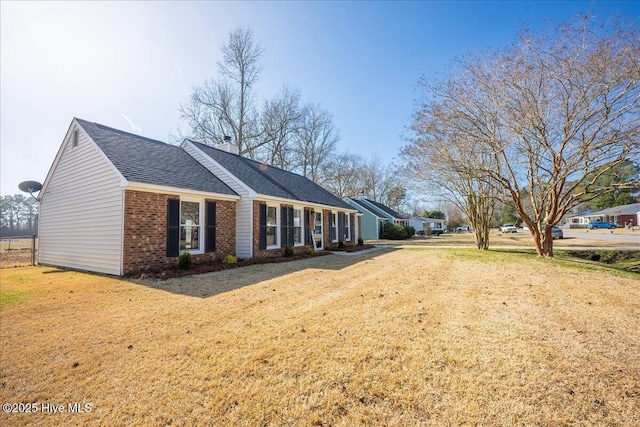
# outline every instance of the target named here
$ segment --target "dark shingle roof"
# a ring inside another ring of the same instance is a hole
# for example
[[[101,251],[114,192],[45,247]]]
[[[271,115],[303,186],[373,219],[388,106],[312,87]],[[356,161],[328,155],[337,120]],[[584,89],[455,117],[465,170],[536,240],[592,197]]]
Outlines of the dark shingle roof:
[[[399,213],[385,205],[371,200],[370,199],[362,198],[364,201],[371,204],[382,212],[383,212],[397,219],[408,219],[411,217]]]
[[[76,118],[76,120],[128,181],[167,186],[230,195],[237,194],[183,150],[179,147],[139,136],[91,122]]]
[[[356,205],[377,216],[380,218],[384,218],[379,215],[379,212],[377,212],[369,206],[364,204],[363,202],[357,199],[351,198],[349,198],[350,201]]]
[[[259,194],[338,207],[353,210],[354,208],[322,187],[307,178],[300,175],[242,157],[231,153],[192,141],[191,142],[198,148]]]

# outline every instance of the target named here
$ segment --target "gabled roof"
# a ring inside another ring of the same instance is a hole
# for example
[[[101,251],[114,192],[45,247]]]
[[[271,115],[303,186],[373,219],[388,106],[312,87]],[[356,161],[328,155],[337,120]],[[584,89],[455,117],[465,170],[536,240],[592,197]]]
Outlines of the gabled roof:
[[[256,192],[262,195],[313,203],[353,210],[351,206],[309,179],[300,175],[258,162],[209,146],[191,140],[187,140]]]
[[[387,218],[380,216],[380,214],[376,212],[374,212],[374,211],[371,207],[356,199],[350,198],[346,198],[361,211],[363,210],[375,216],[376,218],[385,220]]]
[[[385,205],[381,203],[373,201],[369,199],[362,197],[358,197],[357,200],[362,201],[368,205],[373,205],[369,206],[377,210],[385,216],[389,216],[395,219],[410,219],[410,217],[399,213]]]
[[[77,122],[87,133],[124,177],[128,181],[187,189],[229,195],[237,194],[193,158],[180,147],[136,135],[91,122],[75,118]]]
[[[633,203],[635,204],[630,204],[607,208],[602,210],[590,213],[588,216],[611,215],[632,215],[640,212],[640,203]]]

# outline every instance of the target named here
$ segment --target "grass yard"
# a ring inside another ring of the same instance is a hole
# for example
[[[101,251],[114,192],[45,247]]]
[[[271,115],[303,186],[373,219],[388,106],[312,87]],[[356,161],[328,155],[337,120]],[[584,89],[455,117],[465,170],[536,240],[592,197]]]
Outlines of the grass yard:
[[[527,254],[467,249],[416,249],[384,250],[356,256],[328,256],[280,264],[267,264],[166,281],[131,281],[41,267],[0,269],[0,396],[2,403],[28,403],[40,411],[34,414],[1,413],[2,426],[140,425],[409,426],[483,425],[492,426],[533,425],[640,425],[640,282],[638,274],[617,272],[582,260],[543,260]],[[89,413],[68,413],[69,403],[91,404]],[[41,413],[61,403],[65,413]]]

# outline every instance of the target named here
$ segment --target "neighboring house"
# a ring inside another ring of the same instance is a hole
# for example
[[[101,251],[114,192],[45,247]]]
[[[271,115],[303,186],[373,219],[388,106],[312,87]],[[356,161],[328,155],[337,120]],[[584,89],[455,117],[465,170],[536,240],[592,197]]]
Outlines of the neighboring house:
[[[408,216],[400,214],[389,207],[361,196],[353,198],[345,198],[344,200],[350,205],[359,211],[362,215],[362,238],[365,240],[378,240],[382,234],[384,223],[389,222],[408,227],[410,220]]]
[[[382,233],[383,226],[387,219],[377,214],[371,209],[359,200],[350,198],[345,198],[344,201],[354,208],[358,210],[361,215],[361,236],[363,240],[378,240]]]
[[[566,223],[573,228],[586,228],[589,222],[596,221],[610,222],[622,227],[629,225],[632,226],[636,226],[640,225],[640,203],[635,203],[603,209],[598,211],[585,213],[581,215],[572,216],[566,219]]]
[[[586,228],[589,222],[587,216],[590,211],[586,212],[581,215],[573,215],[565,218],[561,221],[561,225],[567,225],[571,228]]]
[[[356,210],[307,178],[247,159],[234,154],[186,140],[178,147],[79,119],[74,118],[40,192],[39,263],[117,275],[129,274],[176,264],[181,252],[188,250],[196,261],[219,259],[231,253],[244,258],[281,255],[283,246],[292,246],[297,253],[313,247],[320,249],[337,245],[338,241],[354,242],[358,239],[359,223]]]
[[[446,229],[445,226],[446,220],[441,219],[427,218],[418,216],[416,217],[411,217],[410,221],[410,225],[415,228],[416,231],[427,231],[427,226],[429,230],[440,230],[444,231]]]

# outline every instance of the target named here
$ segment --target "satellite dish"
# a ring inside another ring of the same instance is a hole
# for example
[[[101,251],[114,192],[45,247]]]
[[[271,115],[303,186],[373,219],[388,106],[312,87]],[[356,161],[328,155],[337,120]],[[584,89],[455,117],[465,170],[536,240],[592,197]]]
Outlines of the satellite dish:
[[[39,192],[42,188],[42,184],[36,181],[24,181],[19,184],[19,189],[24,192],[28,192],[31,196],[35,198],[33,195],[34,192]]]

